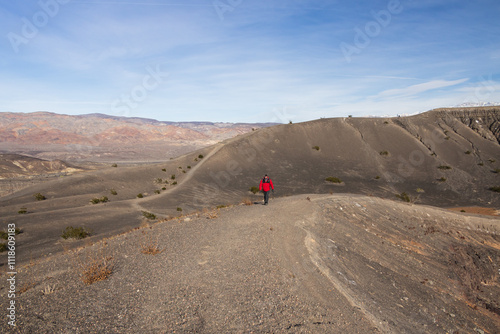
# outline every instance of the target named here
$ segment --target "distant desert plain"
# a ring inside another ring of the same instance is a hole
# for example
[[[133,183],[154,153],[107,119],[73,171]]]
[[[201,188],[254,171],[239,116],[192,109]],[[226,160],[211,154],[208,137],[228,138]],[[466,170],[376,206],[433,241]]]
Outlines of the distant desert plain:
[[[2,228],[0,307],[3,313],[0,331],[18,333],[468,333],[499,333],[500,323],[500,107],[435,109],[415,116],[379,118],[332,118],[294,124],[178,123],[100,115],[67,116],[48,113],[0,113],[0,213]],[[265,173],[270,176],[276,188],[267,207],[257,186]]]

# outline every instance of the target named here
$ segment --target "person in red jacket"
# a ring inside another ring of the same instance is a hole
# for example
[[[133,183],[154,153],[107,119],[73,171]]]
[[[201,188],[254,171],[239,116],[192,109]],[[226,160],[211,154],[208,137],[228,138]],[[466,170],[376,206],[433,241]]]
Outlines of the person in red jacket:
[[[264,192],[264,205],[268,205],[269,196],[269,192],[271,189],[274,193],[274,187],[272,181],[268,176],[267,173],[261,181],[260,180],[259,190]]]

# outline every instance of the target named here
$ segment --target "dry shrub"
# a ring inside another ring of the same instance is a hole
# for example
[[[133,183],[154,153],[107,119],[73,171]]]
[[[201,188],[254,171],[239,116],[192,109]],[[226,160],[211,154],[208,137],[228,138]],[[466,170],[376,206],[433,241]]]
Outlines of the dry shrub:
[[[113,271],[114,265],[114,257],[106,255],[105,243],[101,243],[101,247],[96,250],[89,249],[83,259],[78,258],[77,263],[79,267],[79,272],[81,280],[87,285],[89,285],[99,281],[105,280],[110,277]]]
[[[144,254],[155,255],[161,253],[164,249],[159,248],[159,244],[158,235],[154,238],[150,235],[143,232],[143,234],[145,234],[145,239],[141,244],[141,252]]]
[[[247,205],[251,205],[254,203],[248,198],[244,198],[242,202],[243,204]]]

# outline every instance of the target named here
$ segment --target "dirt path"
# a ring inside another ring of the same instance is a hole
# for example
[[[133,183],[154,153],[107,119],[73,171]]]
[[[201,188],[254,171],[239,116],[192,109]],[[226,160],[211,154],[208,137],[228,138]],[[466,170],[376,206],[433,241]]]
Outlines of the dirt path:
[[[487,309],[497,307],[500,288],[493,279],[497,268],[492,266],[493,276],[489,276],[489,260],[500,260],[499,246],[500,220],[492,218],[467,217],[444,210],[355,195],[303,195],[290,198],[271,199],[270,205],[242,205],[219,210],[217,216],[210,219],[203,215],[184,217],[108,239],[104,248],[98,245],[86,248],[79,254],[59,254],[19,272],[18,284],[33,280],[31,288],[16,299],[18,307],[18,329],[22,332],[52,333],[57,332],[90,333],[272,333],[415,333],[476,332],[493,333],[500,324],[500,316]],[[80,281],[78,264],[112,255],[114,263],[113,274],[106,280],[87,286]],[[476,254],[486,261],[484,267],[475,268],[485,283],[480,291],[469,291],[478,299],[465,299],[460,269],[466,265],[471,275],[474,271],[467,254]],[[141,246],[158,244],[161,253],[153,256],[141,252]],[[6,288],[0,291],[0,308],[6,307]],[[48,285],[56,290],[52,293],[41,293]],[[6,321],[0,323],[0,331],[7,332]],[[447,264],[456,261],[456,268]]]

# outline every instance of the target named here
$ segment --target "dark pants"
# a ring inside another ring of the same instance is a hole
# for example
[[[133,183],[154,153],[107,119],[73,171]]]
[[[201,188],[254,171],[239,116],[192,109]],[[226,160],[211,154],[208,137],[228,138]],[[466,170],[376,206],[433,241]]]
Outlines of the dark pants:
[[[269,199],[269,192],[271,191],[263,191],[264,193],[264,203],[267,204]]]

